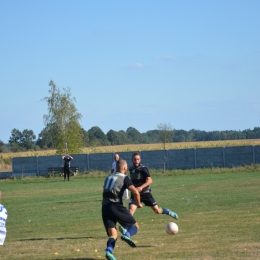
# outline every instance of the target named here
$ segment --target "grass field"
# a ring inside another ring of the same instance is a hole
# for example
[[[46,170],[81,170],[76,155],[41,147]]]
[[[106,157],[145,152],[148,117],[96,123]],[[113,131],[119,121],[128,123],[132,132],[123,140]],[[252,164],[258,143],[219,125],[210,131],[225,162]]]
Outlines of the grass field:
[[[137,248],[131,248],[119,239],[116,244],[115,255],[118,259],[130,260],[135,259],[145,260],[168,259],[260,259],[260,177],[259,168],[239,169],[168,171],[163,174],[151,171],[153,175],[152,193],[160,206],[167,207],[179,213],[179,220],[177,221],[166,215],[157,215],[146,207],[137,211],[135,216],[141,228],[134,239],[137,243]],[[70,182],[63,182],[61,177],[57,177],[48,179],[37,177],[0,181],[0,188],[3,192],[2,204],[7,208],[9,216],[7,222],[7,236],[4,246],[0,247],[0,259],[13,259],[26,260],[30,259],[77,260],[90,260],[105,259],[104,254],[107,239],[101,217],[101,196],[104,176],[91,175],[79,175],[72,177]],[[177,222],[180,232],[174,236],[165,234],[165,224],[171,221]]]

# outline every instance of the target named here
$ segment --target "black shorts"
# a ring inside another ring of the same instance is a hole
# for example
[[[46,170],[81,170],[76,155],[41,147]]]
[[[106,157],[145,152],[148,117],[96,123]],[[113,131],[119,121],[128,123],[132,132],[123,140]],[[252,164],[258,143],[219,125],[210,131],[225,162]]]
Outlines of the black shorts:
[[[115,203],[109,203],[111,204],[103,205],[102,208],[102,217],[104,225],[107,231],[107,228],[115,228],[117,222],[125,228],[127,228],[126,229],[132,225],[134,225],[136,222],[135,218],[132,216],[123,204]]]
[[[140,194],[140,198],[141,202],[145,204],[145,206],[149,206],[152,207],[157,205],[156,201],[155,200],[150,192],[146,192],[148,193],[142,193]],[[129,205],[133,204],[137,206],[137,204],[135,200],[133,195],[131,195],[131,197]]]

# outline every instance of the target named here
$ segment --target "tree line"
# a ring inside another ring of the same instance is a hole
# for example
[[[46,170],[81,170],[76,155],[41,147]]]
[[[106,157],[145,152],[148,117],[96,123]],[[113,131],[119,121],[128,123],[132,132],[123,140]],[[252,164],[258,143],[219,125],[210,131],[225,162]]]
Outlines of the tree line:
[[[113,145],[136,144],[164,143],[164,139],[162,137],[162,130],[157,129],[155,130],[150,130],[144,133],[141,133],[136,129],[130,126],[126,131],[122,130],[118,131],[110,130],[105,134],[98,126],[95,126],[86,131],[82,128],[80,129],[83,142],[81,147],[93,147]],[[178,142],[208,141],[225,140],[252,139],[256,139],[260,138],[260,127],[256,127],[253,129],[248,129],[241,131],[230,130],[222,131],[204,131],[193,129],[188,131],[184,130],[179,130],[173,129],[168,132],[169,136],[165,143]],[[51,133],[48,129],[44,128],[39,135],[37,139],[33,131],[27,129],[20,131],[17,129],[13,129],[8,144],[4,144],[0,139],[0,152],[6,152],[10,151],[15,152],[33,150],[41,150],[56,149],[55,143],[53,141]],[[66,147],[65,143],[62,148],[65,152]],[[67,145],[70,149],[70,144],[68,141]]]
[[[75,103],[76,99],[71,96],[71,89],[67,87],[60,90],[51,79],[50,83],[49,96],[43,98],[42,100],[46,102],[48,106],[47,114],[43,115],[43,119],[45,126],[36,139],[33,130],[25,129],[21,131],[16,128],[12,129],[8,144],[4,144],[0,139],[0,152],[6,152],[10,151],[15,152],[33,150],[40,150],[55,149],[60,154],[66,152],[75,153],[79,153],[83,147],[92,147],[113,145],[136,144],[163,143],[165,148],[166,143],[177,142],[207,141],[224,140],[251,139],[255,139],[260,138],[260,126],[253,129],[248,129],[241,131],[230,130],[222,131],[204,131],[193,129],[188,131],[184,130],[174,130],[170,124],[161,124],[157,125],[157,129],[141,133],[133,127],[129,127],[126,131],[122,130],[118,131],[110,130],[105,134],[97,125],[87,130],[83,129],[79,122],[83,116],[77,110]]]

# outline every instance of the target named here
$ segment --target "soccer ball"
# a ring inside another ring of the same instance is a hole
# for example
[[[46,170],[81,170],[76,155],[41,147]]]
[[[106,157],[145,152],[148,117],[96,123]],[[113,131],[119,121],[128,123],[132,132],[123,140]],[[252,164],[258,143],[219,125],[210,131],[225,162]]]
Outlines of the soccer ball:
[[[173,222],[169,222],[166,226],[165,229],[167,234],[174,235],[176,235],[177,234],[179,229],[178,230],[178,226],[177,224]]]

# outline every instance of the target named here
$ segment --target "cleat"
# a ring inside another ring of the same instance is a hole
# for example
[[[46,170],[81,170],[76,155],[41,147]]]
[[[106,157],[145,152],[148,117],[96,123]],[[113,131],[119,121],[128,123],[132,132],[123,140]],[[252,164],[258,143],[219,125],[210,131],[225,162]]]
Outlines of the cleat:
[[[121,226],[119,226],[119,231],[124,235],[127,231],[127,229],[126,229]]]
[[[114,254],[109,251],[106,251],[106,259],[111,260],[116,260],[115,256],[113,255]]]
[[[178,215],[174,212],[170,210],[169,211],[169,216],[173,217],[174,219],[178,220]]]
[[[132,247],[136,247],[136,245],[134,241],[129,237],[125,235],[123,235],[122,234],[121,239],[127,243],[128,245]]]

